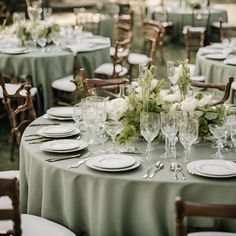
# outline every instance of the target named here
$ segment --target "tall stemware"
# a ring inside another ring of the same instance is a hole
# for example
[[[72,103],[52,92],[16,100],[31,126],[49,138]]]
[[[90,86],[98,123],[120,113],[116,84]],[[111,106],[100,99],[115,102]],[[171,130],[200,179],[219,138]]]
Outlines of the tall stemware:
[[[155,137],[157,136],[160,129],[160,119],[159,114],[150,112],[142,112],[140,115],[140,127],[141,135],[143,136],[147,143],[147,154],[146,161],[148,164],[151,160],[151,144]]]
[[[213,158],[220,159],[224,159],[224,155],[223,157],[221,150],[223,147],[222,139],[225,137],[226,133],[226,128],[223,124],[222,126],[218,125],[209,125],[209,129],[210,131],[217,140],[217,146],[218,150],[217,151],[213,157]]]
[[[166,153],[167,157],[169,157],[175,159],[176,157],[175,145],[176,141],[176,137],[178,130],[178,112],[162,112],[161,115],[161,130],[162,132],[166,138]]]
[[[187,118],[184,119],[180,121],[179,126],[179,139],[184,148],[184,162],[188,162],[190,161],[190,157],[191,147],[193,143],[195,143],[198,137],[199,124],[197,119],[195,119],[187,117]]]

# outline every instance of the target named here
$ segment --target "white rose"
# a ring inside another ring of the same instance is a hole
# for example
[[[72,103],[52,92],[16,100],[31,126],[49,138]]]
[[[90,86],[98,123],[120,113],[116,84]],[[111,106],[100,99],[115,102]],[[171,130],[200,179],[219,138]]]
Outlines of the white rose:
[[[107,102],[106,106],[108,115],[111,119],[118,120],[121,118],[128,109],[128,101],[127,103],[126,99],[121,98],[117,98]]]
[[[179,77],[183,75],[183,67],[184,66],[180,65],[179,66],[175,68],[175,73],[170,79],[170,80],[172,84],[176,84],[179,78]]]
[[[151,84],[151,91],[154,90],[158,83],[158,80],[156,79],[152,79]]]
[[[189,112],[193,112],[196,108],[197,104],[197,100],[193,98],[187,98],[181,102],[181,110],[184,111]]]
[[[198,106],[203,107],[206,105],[210,104],[212,101],[212,95],[204,95],[204,97],[203,98],[199,100],[198,105]]]
[[[177,102],[181,100],[181,97],[179,93],[173,93],[175,94],[170,94],[164,97],[163,100],[164,102],[168,102],[172,103]]]
[[[170,112],[172,112],[180,110],[180,103],[174,103],[170,108]]]
[[[217,113],[213,112],[207,112],[205,115],[206,119],[211,120],[213,120],[217,118]]]

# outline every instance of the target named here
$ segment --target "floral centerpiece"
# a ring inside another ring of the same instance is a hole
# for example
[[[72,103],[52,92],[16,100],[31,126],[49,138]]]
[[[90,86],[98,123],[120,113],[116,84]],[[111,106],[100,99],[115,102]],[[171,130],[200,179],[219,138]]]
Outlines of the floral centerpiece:
[[[188,4],[190,8],[195,9],[201,9],[202,7],[202,0],[188,0]]]
[[[108,103],[108,115],[112,117],[117,116],[117,119],[121,119],[123,126],[123,130],[119,137],[119,141],[123,143],[131,140],[139,136],[140,136],[140,113],[143,111],[156,112],[154,113],[180,111],[189,113],[190,115],[194,115],[199,121],[199,136],[204,139],[208,138],[210,134],[209,127],[210,124],[219,124],[223,122],[226,114],[226,110],[224,105],[213,105],[213,99],[211,95],[200,91],[191,92],[190,88],[191,82],[187,61],[181,61],[176,69],[175,76],[172,78],[171,85],[165,80],[158,80],[154,78],[156,67],[153,66],[149,69],[145,67],[145,72],[143,77],[132,83],[130,95],[128,97],[115,99]]]

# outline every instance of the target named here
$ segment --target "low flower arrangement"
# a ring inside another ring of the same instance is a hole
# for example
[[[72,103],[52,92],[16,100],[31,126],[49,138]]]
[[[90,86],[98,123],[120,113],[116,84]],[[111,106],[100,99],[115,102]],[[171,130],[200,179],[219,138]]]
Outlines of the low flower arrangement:
[[[28,41],[32,41],[36,38],[38,38],[42,37],[46,38],[48,43],[51,43],[53,34],[60,31],[60,29],[59,25],[55,24],[45,24],[39,23],[36,25],[32,23],[27,24],[19,25],[16,30],[16,34],[18,39],[19,39],[21,46],[24,46],[25,42]]]
[[[154,79],[154,75],[156,68],[152,65],[150,69],[146,68],[143,78],[140,78],[131,84],[131,88],[130,95],[124,98],[119,98],[112,100],[108,103],[107,110],[109,117],[121,120],[123,126],[123,130],[119,136],[119,141],[123,143],[131,141],[131,140],[140,136],[140,112],[145,111],[154,112],[158,113],[163,112],[171,112],[178,111],[186,112],[195,116],[199,121],[199,135],[202,139],[206,139],[210,136],[209,125],[212,124],[219,124],[224,121],[226,114],[226,109],[224,105],[213,105],[213,99],[211,95],[203,92],[197,92],[191,93],[190,87],[191,83],[187,61],[181,61],[176,70],[175,76],[172,80],[172,85],[165,80],[160,80]]]

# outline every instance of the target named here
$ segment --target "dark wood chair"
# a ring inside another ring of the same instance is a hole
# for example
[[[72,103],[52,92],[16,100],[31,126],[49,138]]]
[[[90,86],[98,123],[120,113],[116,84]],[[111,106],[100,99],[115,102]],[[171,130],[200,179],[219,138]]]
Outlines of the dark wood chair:
[[[31,83],[27,82],[20,84],[16,84],[6,83],[1,73],[0,74],[0,89],[2,93],[2,99],[9,118],[11,129],[11,160],[13,160],[14,150],[16,144],[20,145],[21,136],[24,130],[28,124],[36,118],[36,114],[33,103],[32,99],[31,88]]]
[[[193,9],[192,14],[192,25],[190,26],[188,25],[183,27],[183,32],[185,44],[186,53],[186,57],[190,60],[191,56],[191,52],[196,52],[199,48],[204,46],[205,44],[206,33],[209,25],[210,15],[210,11],[207,9],[203,11],[202,9]]]
[[[223,92],[223,94],[222,98],[215,101],[214,102],[212,105],[215,105],[222,104],[229,99],[231,90],[231,86],[233,82],[234,78],[232,77],[231,76],[226,84],[218,83],[211,83],[197,82],[193,82],[192,80],[191,86],[194,87],[201,88],[205,90],[210,89],[216,89]]]
[[[163,53],[162,46],[163,38],[163,34],[162,30],[159,26],[155,24],[153,20],[145,20],[143,23],[143,53],[135,53],[133,52],[129,54],[128,58],[128,62],[130,66],[129,71],[130,76],[132,73],[132,69],[134,65],[155,65],[156,63],[156,53],[159,46],[161,49],[162,55]]]
[[[43,218],[32,215],[26,214],[20,214],[19,205],[19,184],[16,178],[12,179],[8,179],[4,178],[5,179],[0,179],[0,197],[5,196],[10,198],[12,203],[12,208],[8,203],[4,206],[4,209],[0,209],[0,218],[1,224],[0,235],[5,236],[23,236],[34,235],[36,230],[40,230],[41,235],[48,236],[54,235],[61,236],[74,236],[76,235],[64,227],[58,224]],[[5,220],[9,220],[13,222],[13,227],[9,222]],[[21,229],[22,226],[22,231]]]
[[[84,93],[85,97],[91,96],[95,96],[97,91],[97,90],[106,96],[118,97],[117,96],[118,94],[113,91],[117,91],[118,93],[119,86],[125,84],[129,84],[129,79],[125,78],[111,79],[101,80],[103,79],[90,79],[86,78],[85,71],[83,67],[81,70],[80,68],[80,78],[82,82]]]
[[[12,22],[12,16],[10,10],[7,5],[5,1],[0,1],[0,24],[8,24]]]
[[[225,218],[236,219],[236,205],[211,204],[207,204],[185,201],[180,198],[182,197],[177,197],[175,202],[176,216],[176,236],[186,236],[189,234],[187,233],[196,232],[207,232],[216,231],[218,230],[214,227],[191,227],[188,223],[185,218],[190,217],[202,217],[221,218]],[[194,233],[190,235],[194,236]],[[218,234],[213,234],[216,235]]]

